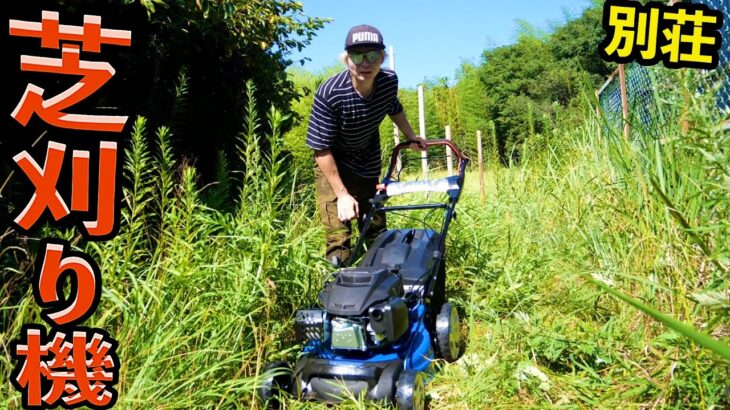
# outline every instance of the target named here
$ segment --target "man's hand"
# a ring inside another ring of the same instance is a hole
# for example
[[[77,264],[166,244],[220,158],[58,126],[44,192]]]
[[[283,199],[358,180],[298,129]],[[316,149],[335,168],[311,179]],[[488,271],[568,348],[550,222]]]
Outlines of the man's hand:
[[[348,192],[343,183],[339,175],[335,161],[329,149],[316,151],[314,155],[317,164],[337,197],[337,207],[338,219],[345,222],[357,217],[359,214],[358,203]]]
[[[348,193],[338,196],[337,203],[338,219],[345,222],[358,217],[359,213],[358,202]]]
[[[398,128],[407,138],[408,142],[411,142],[410,148],[417,151],[425,151],[427,148],[426,144],[426,140],[415,133],[409,123],[405,115],[405,111],[401,111],[401,112],[395,115],[390,116],[391,120],[395,123]]]
[[[408,139],[408,141],[410,144],[410,148],[416,151],[423,151],[427,149],[427,147],[426,140],[418,135],[414,135],[413,137]]]

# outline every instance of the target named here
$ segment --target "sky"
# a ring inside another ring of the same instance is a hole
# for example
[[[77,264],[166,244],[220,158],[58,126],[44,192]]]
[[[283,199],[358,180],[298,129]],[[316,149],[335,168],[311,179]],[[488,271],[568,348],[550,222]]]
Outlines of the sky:
[[[483,50],[516,42],[518,20],[523,20],[540,29],[548,30],[552,24],[564,22],[567,15],[578,16],[591,4],[590,0],[372,0],[359,1],[323,0],[300,0],[303,4],[303,11],[307,16],[332,18],[305,49],[292,55],[294,66],[301,67],[297,60],[307,57],[312,60],[305,63],[303,69],[315,72],[338,62],[338,56],[343,49],[345,36],[351,27],[360,24],[371,24],[381,31],[387,47],[393,46],[395,66],[401,87],[414,88],[426,78],[447,77],[452,81],[463,60],[479,63]],[[383,66],[390,67],[387,58]]]

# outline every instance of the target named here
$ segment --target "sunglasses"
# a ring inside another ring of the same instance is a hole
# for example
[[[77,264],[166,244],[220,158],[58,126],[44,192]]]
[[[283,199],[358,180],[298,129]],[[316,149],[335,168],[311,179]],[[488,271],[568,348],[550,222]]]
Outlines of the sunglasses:
[[[379,59],[381,55],[380,51],[376,50],[372,50],[364,53],[353,52],[347,53],[352,62],[356,65],[358,65],[362,63],[365,58],[370,63],[375,63]]]

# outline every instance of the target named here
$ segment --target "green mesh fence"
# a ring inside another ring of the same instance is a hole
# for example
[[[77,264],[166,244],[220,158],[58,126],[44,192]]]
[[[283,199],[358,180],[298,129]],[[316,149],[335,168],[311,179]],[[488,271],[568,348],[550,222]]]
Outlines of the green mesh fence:
[[[651,79],[649,69],[636,63],[632,63],[625,65],[625,73],[627,93],[629,102],[630,122],[634,124],[639,124],[646,125],[653,122],[650,106],[652,106],[654,97]],[[620,129],[622,121],[622,109],[619,77],[617,73],[602,89],[599,96],[600,105],[608,123]]]
[[[651,108],[654,98],[654,94],[650,72],[651,69],[635,63],[625,65],[625,74],[630,113],[630,123],[637,125],[646,125],[654,123],[659,119],[653,118]],[[722,44],[719,54],[719,63],[718,68],[709,72],[711,78],[719,88],[717,99],[718,108],[730,114],[730,0],[691,0],[692,3],[701,4],[722,12],[724,19],[721,30]],[[616,73],[602,88],[599,95],[599,102],[607,123],[618,130],[622,124],[622,110],[619,81],[619,77]]]
[[[717,75],[712,76],[718,81],[721,82],[718,97],[718,107],[730,113],[730,0],[690,0],[691,3],[706,5],[711,8],[722,12],[724,21],[721,29],[722,45],[719,54],[719,64],[717,69],[712,71]]]

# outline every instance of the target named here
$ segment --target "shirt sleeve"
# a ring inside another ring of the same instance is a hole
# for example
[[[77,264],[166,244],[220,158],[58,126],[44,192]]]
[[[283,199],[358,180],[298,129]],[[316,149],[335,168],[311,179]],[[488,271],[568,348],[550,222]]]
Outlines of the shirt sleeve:
[[[392,116],[392,115],[396,115],[402,112],[403,108],[396,94],[392,100],[391,109],[388,114]]]
[[[394,72],[393,75],[396,85],[393,97],[391,102],[391,106],[388,115],[393,116],[391,115],[396,115],[403,111],[403,107],[400,102],[398,98],[398,80],[397,76]]]
[[[337,115],[331,104],[324,93],[323,86],[320,86],[315,95],[313,105],[311,110],[306,138],[306,145],[314,150],[320,150],[329,149],[333,143],[337,130]]]

